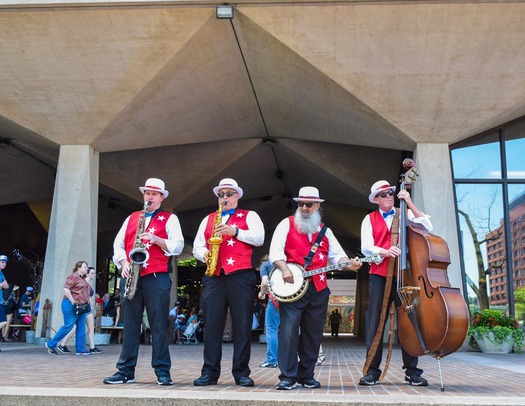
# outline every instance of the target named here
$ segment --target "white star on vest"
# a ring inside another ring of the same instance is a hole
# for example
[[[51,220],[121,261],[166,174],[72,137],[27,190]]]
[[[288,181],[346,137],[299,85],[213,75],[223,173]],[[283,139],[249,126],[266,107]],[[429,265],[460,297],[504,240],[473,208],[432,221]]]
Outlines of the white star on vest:
[[[231,256],[228,260],[227,258],[227,264],[230,265],[234,265],[235,259],[234,261],[232,257]]]
[[[147,241],[149,242],[147,242],[143,244],[146,249],[146,250],[150,250],[149,249],[151,246],[152,245],[151,242]]]
[[[148,266],[148,262],[145,262],[142,266],[143,268],[147,268]]]
[[[322,260],[324,259],[324,255],[321,253],[319,253],[319,257],[321,261]]]
[[[325,277],[325,274],[320,274],[319,276],[319,280],[322,281],[324,281]]]
[[[164,221],[165,220],[165,216],[163,215],[161,215],[156,218],[160,221]]]
[[[148,229],[147,232],[154,234],[156,230],[154,227],[152,227]]]
[[[238,212],[237,211],[236,216],[242,218],[244,215],[244,213]]]
[[[232,238],[227,241],[228,246],[232,246],[233,247],[235,243],[235,240]]]

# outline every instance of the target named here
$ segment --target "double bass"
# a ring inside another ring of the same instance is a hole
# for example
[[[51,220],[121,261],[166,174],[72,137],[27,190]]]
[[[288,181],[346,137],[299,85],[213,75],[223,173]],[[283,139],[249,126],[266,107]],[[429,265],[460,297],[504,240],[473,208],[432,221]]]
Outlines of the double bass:
[[[439,360],[449,354],[453,353],[463,345],[468,331],[469,315],[468,308],[460,289],[451,286],[447,273],[447,268],[450,263],[450,254],[447,244],[441,237],[431,234],[422,226],[408,221],[406,202],[401,199],[400,206],[400,221],[399,244],[401,253],[398,259],[397,276],[397,291],[402,303],[397,309],[398,317],[398,333],[401,344],[406,351],[413,356],[430,355],[438,360],[441,390],[444,391]],[[403,166],[406,171],[401,182],[401,190],[409,190],[417,176],[414,161],[410,159],[404,159]]]

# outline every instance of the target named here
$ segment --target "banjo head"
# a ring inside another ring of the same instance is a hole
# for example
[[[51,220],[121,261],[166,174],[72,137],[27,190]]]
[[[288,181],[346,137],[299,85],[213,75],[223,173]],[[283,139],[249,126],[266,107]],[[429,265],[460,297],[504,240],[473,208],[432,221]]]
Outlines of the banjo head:
[[[308,286],[308,280],[303,277],[304,268],[297,264],[293,263],[287,263],[288,267],[293,274],[294,282],[292,283],[285,283],[282,277],[281,269],[275,268],[269,273],[269,289],[278,302],[294,302],[304,295]]]

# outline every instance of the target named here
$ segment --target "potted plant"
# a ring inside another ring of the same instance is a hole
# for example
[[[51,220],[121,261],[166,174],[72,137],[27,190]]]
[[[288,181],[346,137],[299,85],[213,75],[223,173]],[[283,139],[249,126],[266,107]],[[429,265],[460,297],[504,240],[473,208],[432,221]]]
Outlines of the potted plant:
[[[483,311],[474,313],[469,331],[470,344],[476,343],[483,352],[492,352],[507,353],[513,350],[514,352],[521,353],[524,336],[524,332],[519,326],[515,319],[498,310],[484,309]]]

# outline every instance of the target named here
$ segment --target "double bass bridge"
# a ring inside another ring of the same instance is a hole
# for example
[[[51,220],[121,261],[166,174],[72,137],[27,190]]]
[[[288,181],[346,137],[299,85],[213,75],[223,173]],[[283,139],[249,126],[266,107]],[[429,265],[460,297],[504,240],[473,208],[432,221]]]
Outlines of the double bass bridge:
[[[397,289],[398,294],[401,301],[406,312],[411,311],[416,306],[419,301],[417,297],[414,298],[413,296],[416,291],[420,291],[420,287],[408,286],[404,286]]]

